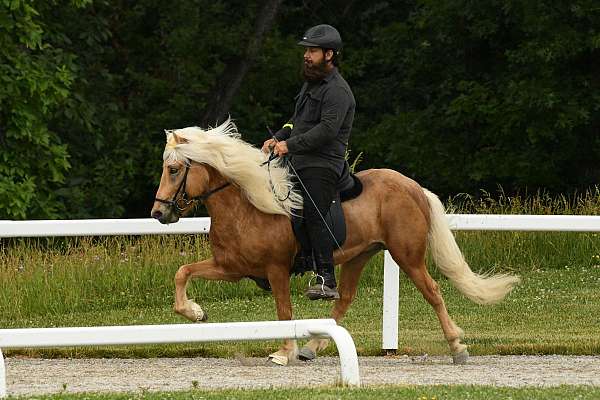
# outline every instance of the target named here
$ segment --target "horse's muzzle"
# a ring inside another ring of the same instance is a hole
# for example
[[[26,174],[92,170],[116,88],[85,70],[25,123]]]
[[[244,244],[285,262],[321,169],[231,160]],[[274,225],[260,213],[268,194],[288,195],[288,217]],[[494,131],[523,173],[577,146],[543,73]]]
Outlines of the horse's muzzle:
[[[179,219],[178,215],[170,209],[165,210],[161,210],[160,208],[164,208],[162,206],[158,209],[153,209],[151,212],[151,217],[159,221],[160,223],[165,224],[174,223],[178,221]]]

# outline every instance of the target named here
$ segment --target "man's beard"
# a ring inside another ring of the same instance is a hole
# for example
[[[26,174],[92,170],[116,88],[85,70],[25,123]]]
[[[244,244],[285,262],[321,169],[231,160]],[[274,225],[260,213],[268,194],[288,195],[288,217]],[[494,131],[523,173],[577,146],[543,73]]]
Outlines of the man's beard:
[[[309,82],[319,82],[325,78],[330,72],[327,67],[327,62],[323,61],[317,64],[313,63],[312,65],[308,64],[303,61],[302,67],[301,74],[304,79]]]

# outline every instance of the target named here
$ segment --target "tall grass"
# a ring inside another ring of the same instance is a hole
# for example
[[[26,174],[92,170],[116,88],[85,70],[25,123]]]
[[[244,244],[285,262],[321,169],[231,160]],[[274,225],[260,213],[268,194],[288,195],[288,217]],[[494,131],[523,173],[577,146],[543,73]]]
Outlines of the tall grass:
[[[476,267],[517,271],[545,268],[561,268],[569,266],[591,267],[598,264],[600,237],[598,233],[550,232],[517,232],[495,231],[481,232],[457,232],[456,237],[472,265]],[[447,213],[558,215],[600,215],[600,186],[595,186],[582,193],[569,196],[561,195],[553,196],[544,192],[538,192],[532,196],[507,196],[500,187],[496,196],[483,192],[479,198],[463,194],[447,200]]]
[[[173,278],[179,266],[211,257],[207,235],[161,235],[157,236],[82,237],[75,238],[3,240],[0,249],[0,314],[3,319],[25,319],[30,317],[60,315],[72,313],[120,310],[127,308],[162,307],[173,302],[174,288]],[[256,285],[247,279],[237,283],[197,280],[188,290],[190,297],[198,296],[215,300],[225,300],[229,298],[250,299],[257,295]],[[294,288],[305,281],[307,277],[293,282]]]
[[[203,236],[182,236],[109,237],[97,238],[25,239],[8,241],[0,249],[0,279],[2,283],[0,294],[0,312],[5,316],[20,318],[36,315],[55,315],[75,312],[118,309],[130,306],[159,306],[171,301],[173,275],[179,265],[208,257],[207,239]]]
[[[576,193],[569,195],[553,195],[544,191],[538,191],[533,195],[507,195],[504,190],[500,187],[495,195],[486,191],[482,191],[480,196],[475,196],[468,194],[462,193],[448,199],[445,205],[448,213],[501,214],[522,214],[545,215],[600,215],[600,186],[595,186],[581,193]]]

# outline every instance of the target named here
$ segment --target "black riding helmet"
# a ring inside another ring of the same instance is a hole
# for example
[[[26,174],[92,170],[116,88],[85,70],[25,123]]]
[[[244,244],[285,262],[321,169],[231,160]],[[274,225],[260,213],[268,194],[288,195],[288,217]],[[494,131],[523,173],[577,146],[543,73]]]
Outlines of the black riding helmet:
[[[298,45],[309,47],[319,47],[325,49],[332,49],[337,53],[342,47],[342,40],[340,34],[332,25],[322,24],[310,28],[303,34],[302,40],[298,42]]]

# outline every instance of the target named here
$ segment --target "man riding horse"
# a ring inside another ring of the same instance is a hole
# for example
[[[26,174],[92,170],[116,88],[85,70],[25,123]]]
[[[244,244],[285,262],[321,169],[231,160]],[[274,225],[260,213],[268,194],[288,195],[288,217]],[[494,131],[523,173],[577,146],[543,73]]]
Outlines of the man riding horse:
[[[161,179],[150,215],[164,224],[174,223],[193,210],[198,201],[203,202],[211,218],[210,233],[211,257],[180,266],[175,276],[175,312],[194,322],[207,321],[207,314],[198,303],[188,297],[187,287],[190,280],[198,278],[236,282],[249,277],[271,287],[279,321],[293,318],[290,285],[293,258],[297,251],[297,240],[289,220],[303,204],[309,242],[316,259],[316,270],[324,281],[308,289],[309,298],[334,298],[339,294],[330,314],[339,324],[357,294],[360,275],[370,259],[385,248],[432,307],[437,316],[455,363],[465,363],[469,356],[467,346],[460,341],[464,333],[449,315],[439,286],[427,271],[426,256],[428,250],[438,268],[462,294],[477,304],[493,304],[502,300],[519,281],[519,277],[509,274],[483,274],[473,271],[465,259],[450,229],[443,204],[436,195],[401,173],[390,169],[369,169],[356,174],[362,193],[341,204],[347,235],[333,253],[328,229],[321,218],[329,206],[340,171],[346,166],[344,156],[353,118],[355,103],[350,90],[335,68],[335,60],[342,41],[333,27],[321,25],[310,29],[300,43],[305,47],[305,75],[307,80],[298,98],[294,115],[288,126],[277,132],[272,141],[265,142],[264,151],[273,146],[274,155],[290,154],[292,168],[288,170],[280,158],[263,167],[269,158],[260,150],[245,142],[231,120],[209,130],[193,127],[167,131]],[[316,336],[299,350],[295,340],[286,339],[278,351],[269,355],[271,362],[284,365],[298,358],[310,360],[327,347],[328,339]],[[305,200],[294,189],[290,170],[296,170]],[[333,262],[340,265],[339,286],[334,279]],[[303,247],[304,257],[309,255],[308,245]]]
[[[302,247],[296,261],[305,265],[305,269],[313,270],[313,264],[317,274],[317,282],[306,290],[306,294],[309,299],[339,299],[334,271],[332,231],[324,219],[336,194],[336,186],[342,174],[346,162],[345,157],[354,117],[356,103],[352,92],[348,84],[338,71],[339,52],[342,47],[342,41],[339,33],[333,26],[322,24],[308,29],[298,44],[305,47],[302,70],[305,81],[296,99],[295,111],[291,119],[270,139],[264,142],[263,151],[268,152],[272,150],[277,157],[287,155],[296,173],[303,198],[303,228],[296,232]]]

